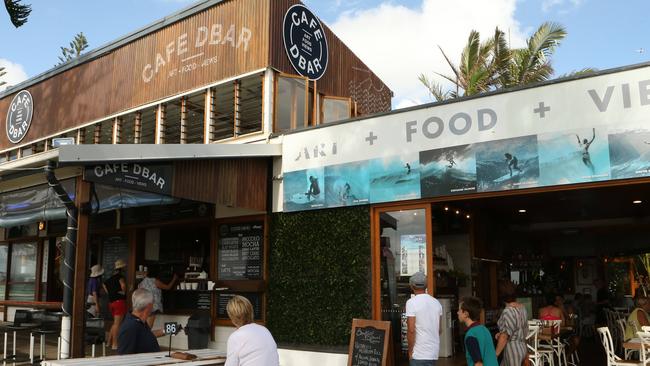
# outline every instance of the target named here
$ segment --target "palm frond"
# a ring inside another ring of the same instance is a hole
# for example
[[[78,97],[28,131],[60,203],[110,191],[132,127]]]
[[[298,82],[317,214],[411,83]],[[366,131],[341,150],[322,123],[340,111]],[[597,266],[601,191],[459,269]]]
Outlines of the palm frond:
[[[27,4],[21,4],[21,0],[4,0],[5,7],[10,17],[10,20],[15,27],[17,28],[23,25],[27,22],[29,16],[32,10],[31,5]]]
[[[443,101],[449,99],[450,93],[449,91],[443,91],[442,85],[433,81],[434,80],[429,80],[427,76],[423,74],[419,75],[418,80],[425,86],[436,101]]]

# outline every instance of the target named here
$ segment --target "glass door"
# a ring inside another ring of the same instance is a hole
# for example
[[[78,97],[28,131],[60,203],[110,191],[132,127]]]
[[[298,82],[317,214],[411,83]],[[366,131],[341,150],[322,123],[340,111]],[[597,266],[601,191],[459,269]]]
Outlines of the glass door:
[[[375,209],[373,224],[374,243],[373,248],[373,275],[374,279],[373,304],[373,317],[377,319],[391,322],[394,354],[398,365],[406,359],[406,319],[404,315],[406,301],[411,297],[411,290],[409,284],[409,278],[415,273],[421,271],[427,275],[429,293],[433,295],[434,283],[432,272],[432,250],[430,209],[428,205],[381,209]]]

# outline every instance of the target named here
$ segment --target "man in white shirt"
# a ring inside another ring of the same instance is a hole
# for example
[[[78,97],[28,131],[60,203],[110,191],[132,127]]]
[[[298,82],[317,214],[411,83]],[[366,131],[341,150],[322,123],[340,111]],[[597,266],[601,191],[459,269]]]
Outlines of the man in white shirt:
[[[406,302],[407,329],[407,334],[409,362],[409,366],[434,366],[438,358],[440,342],[440,324],[442,320],[442,306],[438,300],[426,293],[427,279],[426,275],[421,272],[417,272],[410,278],[409,283],[412,290],[415,296],[414,296]]]

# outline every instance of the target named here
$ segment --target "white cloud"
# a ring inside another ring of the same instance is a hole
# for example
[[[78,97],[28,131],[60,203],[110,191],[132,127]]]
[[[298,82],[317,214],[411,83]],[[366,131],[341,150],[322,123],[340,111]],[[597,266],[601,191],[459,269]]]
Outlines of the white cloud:
[[[413,9],[386,2],[374,8],[343,13],[331,26],[333,30],[395,93],[394,106],[405,106],[432,101],[426,90],[417,79],[419,74],[424,73],[432,77],[434,71],[449,74],[450,70],[438,48],[438,44],[452,60],[456,63],[472,29],[479,31],[483,40],[490,37],[497,26],[507,34],[513,47],[519,47],[524,44],[525,36],[514,16],[516,4],[516,0],[457,0],[452,3],[435,0],[422,0],[420,7]]]
[[[561,8],[557,11],[560,13],[566,13],[569,11],[568,8],[578,8],[583,2],[583,0],[543,0],[542,5],[542,12],[549,12],[552,8],[556,7]]]
[[[5,67],[4,71],[6,74],[0,77],[0,82],[6,82],[5,85],[0,86],[0,91],[4,90],[10,86],[16,85],[21,82],[27,79],[27,75],[24,69],[20,64],[14,63],[8,60],[0,58],[0,68]]]

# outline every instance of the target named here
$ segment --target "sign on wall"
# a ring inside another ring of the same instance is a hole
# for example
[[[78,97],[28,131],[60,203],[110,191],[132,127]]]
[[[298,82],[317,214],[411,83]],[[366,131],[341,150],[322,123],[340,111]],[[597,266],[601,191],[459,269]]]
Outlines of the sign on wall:
[[[6,120],[6,134],[10,141],[15,144],[19,143],[26,135],[30,127],[33,115],[33,101],[32,96],[29,91],[23,90],[14,96],[8,110]]]
[[[308,9],[304,5],[296,4],[289,8],[285,15],[283,23],[283,38],[286,53],[294,69],[301,75],[311,80],[318,80],[323,76],[327,68],[328,60],[328,46],[324,30],[318,18]]]
[[[155,165],[132,163],[112,163],[86,167],[84,174],[84,180],[138,190],[162,194],[167,195],[171,195],[172,189],[173,167],[170,165]]]
[[[283,181],[284,211],[293,211],[444,196],[480,192],[487,192],[650,176],[650,65],[635,69],[445,104],[410,110],[288,135],[283,140]]]

